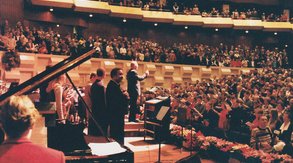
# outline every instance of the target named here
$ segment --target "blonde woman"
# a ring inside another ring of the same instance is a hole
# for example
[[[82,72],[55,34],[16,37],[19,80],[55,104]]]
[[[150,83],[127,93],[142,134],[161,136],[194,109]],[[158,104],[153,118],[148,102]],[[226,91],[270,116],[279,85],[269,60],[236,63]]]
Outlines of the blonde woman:
[[[64,84],[66,80],[65,75],[60,75],[60,76],[50,82],[46,90],[50,97],[49,98],[50,101],[55,102],[56,102],[56,110],[58,115],[58,119],[57,119],[60,123],[65,124],[67,115],[68,112],[66,108],[67,108],[68,104],[63,104],[63,94],[64,96],[63,84]]]

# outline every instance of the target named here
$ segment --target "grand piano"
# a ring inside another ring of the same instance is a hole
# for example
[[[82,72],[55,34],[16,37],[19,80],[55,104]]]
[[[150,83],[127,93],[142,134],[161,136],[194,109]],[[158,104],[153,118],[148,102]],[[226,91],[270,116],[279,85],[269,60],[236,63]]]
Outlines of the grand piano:
[[[93,137],[87,136],[83,134],[84,124],[79,124],[71,125],[73,124],[60,125],[54,123],[50,123],[50,121],[54,120],[55,110],[51,110],[50,111],[51,107],[39,107],[39,111],[45,118],[47,129],[48,147],[63,151],[66,157],[66,162],[125,162],[129,163],[134,162],[134,154],[130,149],[123,145],[121,145],[105,136],[101,137]],[[91,58],[91,56],[96,52],[95,48],[82,55],[78,56],[71,56],[67,58],[48,69],[40,73],[34,77],[30,79],[8,91],[0,96],[0,105],[2,105],[4,101],[13,95],[19,95],[30,94],[34,90],[38,88],[43,84],[48,82],[65,73],[72,85],[74,89],[78,92],[76,87],[67,74],[67,72],[83,63]],[[105,153],[101,155],[97,154],[98,148],[103,148],[106,147],[104,150],[119,151],[118,153],[112,152],[109,154]],[[0,128],[0,145],[4,138],[4,133]],[[91,112],[80,95],[80,99],[85,106],[85,108],[89,110],[91,116]],[[96,123],[97,129],[101,129],[98,123]],[[89,147],[89,143],[92,144],[91,148]],[[119,150],[115,149],[119,147]]]

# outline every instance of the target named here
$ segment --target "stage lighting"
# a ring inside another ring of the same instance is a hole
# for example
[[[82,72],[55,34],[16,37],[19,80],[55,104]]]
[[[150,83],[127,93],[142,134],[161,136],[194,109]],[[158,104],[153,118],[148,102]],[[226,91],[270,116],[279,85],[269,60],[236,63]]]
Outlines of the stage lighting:
[[[158,23],[154,23],[154,26],[158,26]]]
[[[220,30],[218,29],[217,27],[215,30],[216,32]]]
[[[89,17],[92,18],[93,16],[93,14],[89,14]]]
[[[124,18],[123,21],[125,23],[128,21]]]
[[[49,11],[52,12],[55,10],[52,8],[50,8]]]
[[[183,27],[186,29],[188,29],[188,26]]]

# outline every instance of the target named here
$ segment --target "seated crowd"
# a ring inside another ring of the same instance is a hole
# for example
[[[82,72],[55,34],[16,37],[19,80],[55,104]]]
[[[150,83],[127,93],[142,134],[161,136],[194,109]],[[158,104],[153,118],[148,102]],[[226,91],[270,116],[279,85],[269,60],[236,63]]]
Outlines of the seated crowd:
[[[247,74],[229,76],[219,79],[210,79],[196,82],[195,84],[172,84],[171,93],[173,98],[171,104],[174,117],[174,122],[183,125],[187,125],[191,124],[195,129],[200,131],[209,136],[215,136],[242,143],[250,144],[253,148],[262,150],[267,152],[276,151],[292,155],[293,127],[293,93],[292,70],[280,69],[263,69],[256,70]],[[183,110],[186,114],[186,119],[176,115],[182,113]]]
[[[11,49],[16,48],[17,51],[22,52],[63,55],[72,55],[74,56],[82,54],[89,50],[96,48],[97,52],[93,57],[115,59],[132,60],[161,63],[170,63],[195,65],[214,66],[241,67],[253,67],[257,68],[264,67],[268,67],[279,68],[277,67],[287,68],[288,64],[288,58],[286,49],[277,49],[279,48],[267,49],[262,46],[251,47],[239,45],[234,46],[234,45],[229,46],[221,43],[218,47],[211,46],[203,44],[191,44],[175,43],[170,47],[165,47],[156,42],[148,40],[143,40],[139,38],[117,37],[110,39],[103,38],[99,36],[90,36],[86,39],[73,34],[61,37],[59,33],[54,31],[49,27],[47,31],[42,28],[37,29],[36,27],[23,26],[21,22],[18,22],[16,26],[12,27],[6,19],[2,25],[2,35],[0,35],[0,50]]]
[[[109,3],[114,5],[117,4],[121,6],[138,7],[142,8],[144,10],[171,11],[175,14],[194,15],[200,15],[203,17],[229,17],[233,19],[255,19],[264,21],[275,22],[287,22],[291,20],[287,12],[280,12],[274,11],[276,12],[267,11],[264,9],[255,9],[257,8],[246,9],[234,8],[231,12],[229,8],[219,11],[216,7],[208,8],[200,8],[200,4],[192,3],[194,4],[177,1],[173,2],[165,1],[159,0],[161,1],[151,0],[144,1],[140,0],[110,0]]]

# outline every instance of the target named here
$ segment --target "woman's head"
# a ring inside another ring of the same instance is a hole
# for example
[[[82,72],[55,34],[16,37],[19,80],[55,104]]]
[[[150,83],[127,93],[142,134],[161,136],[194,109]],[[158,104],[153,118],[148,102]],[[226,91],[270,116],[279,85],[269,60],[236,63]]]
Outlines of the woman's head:
[[[286,121],[292,121],[292,116],[290,111],[285,111],[283,115],[283,120]]]

